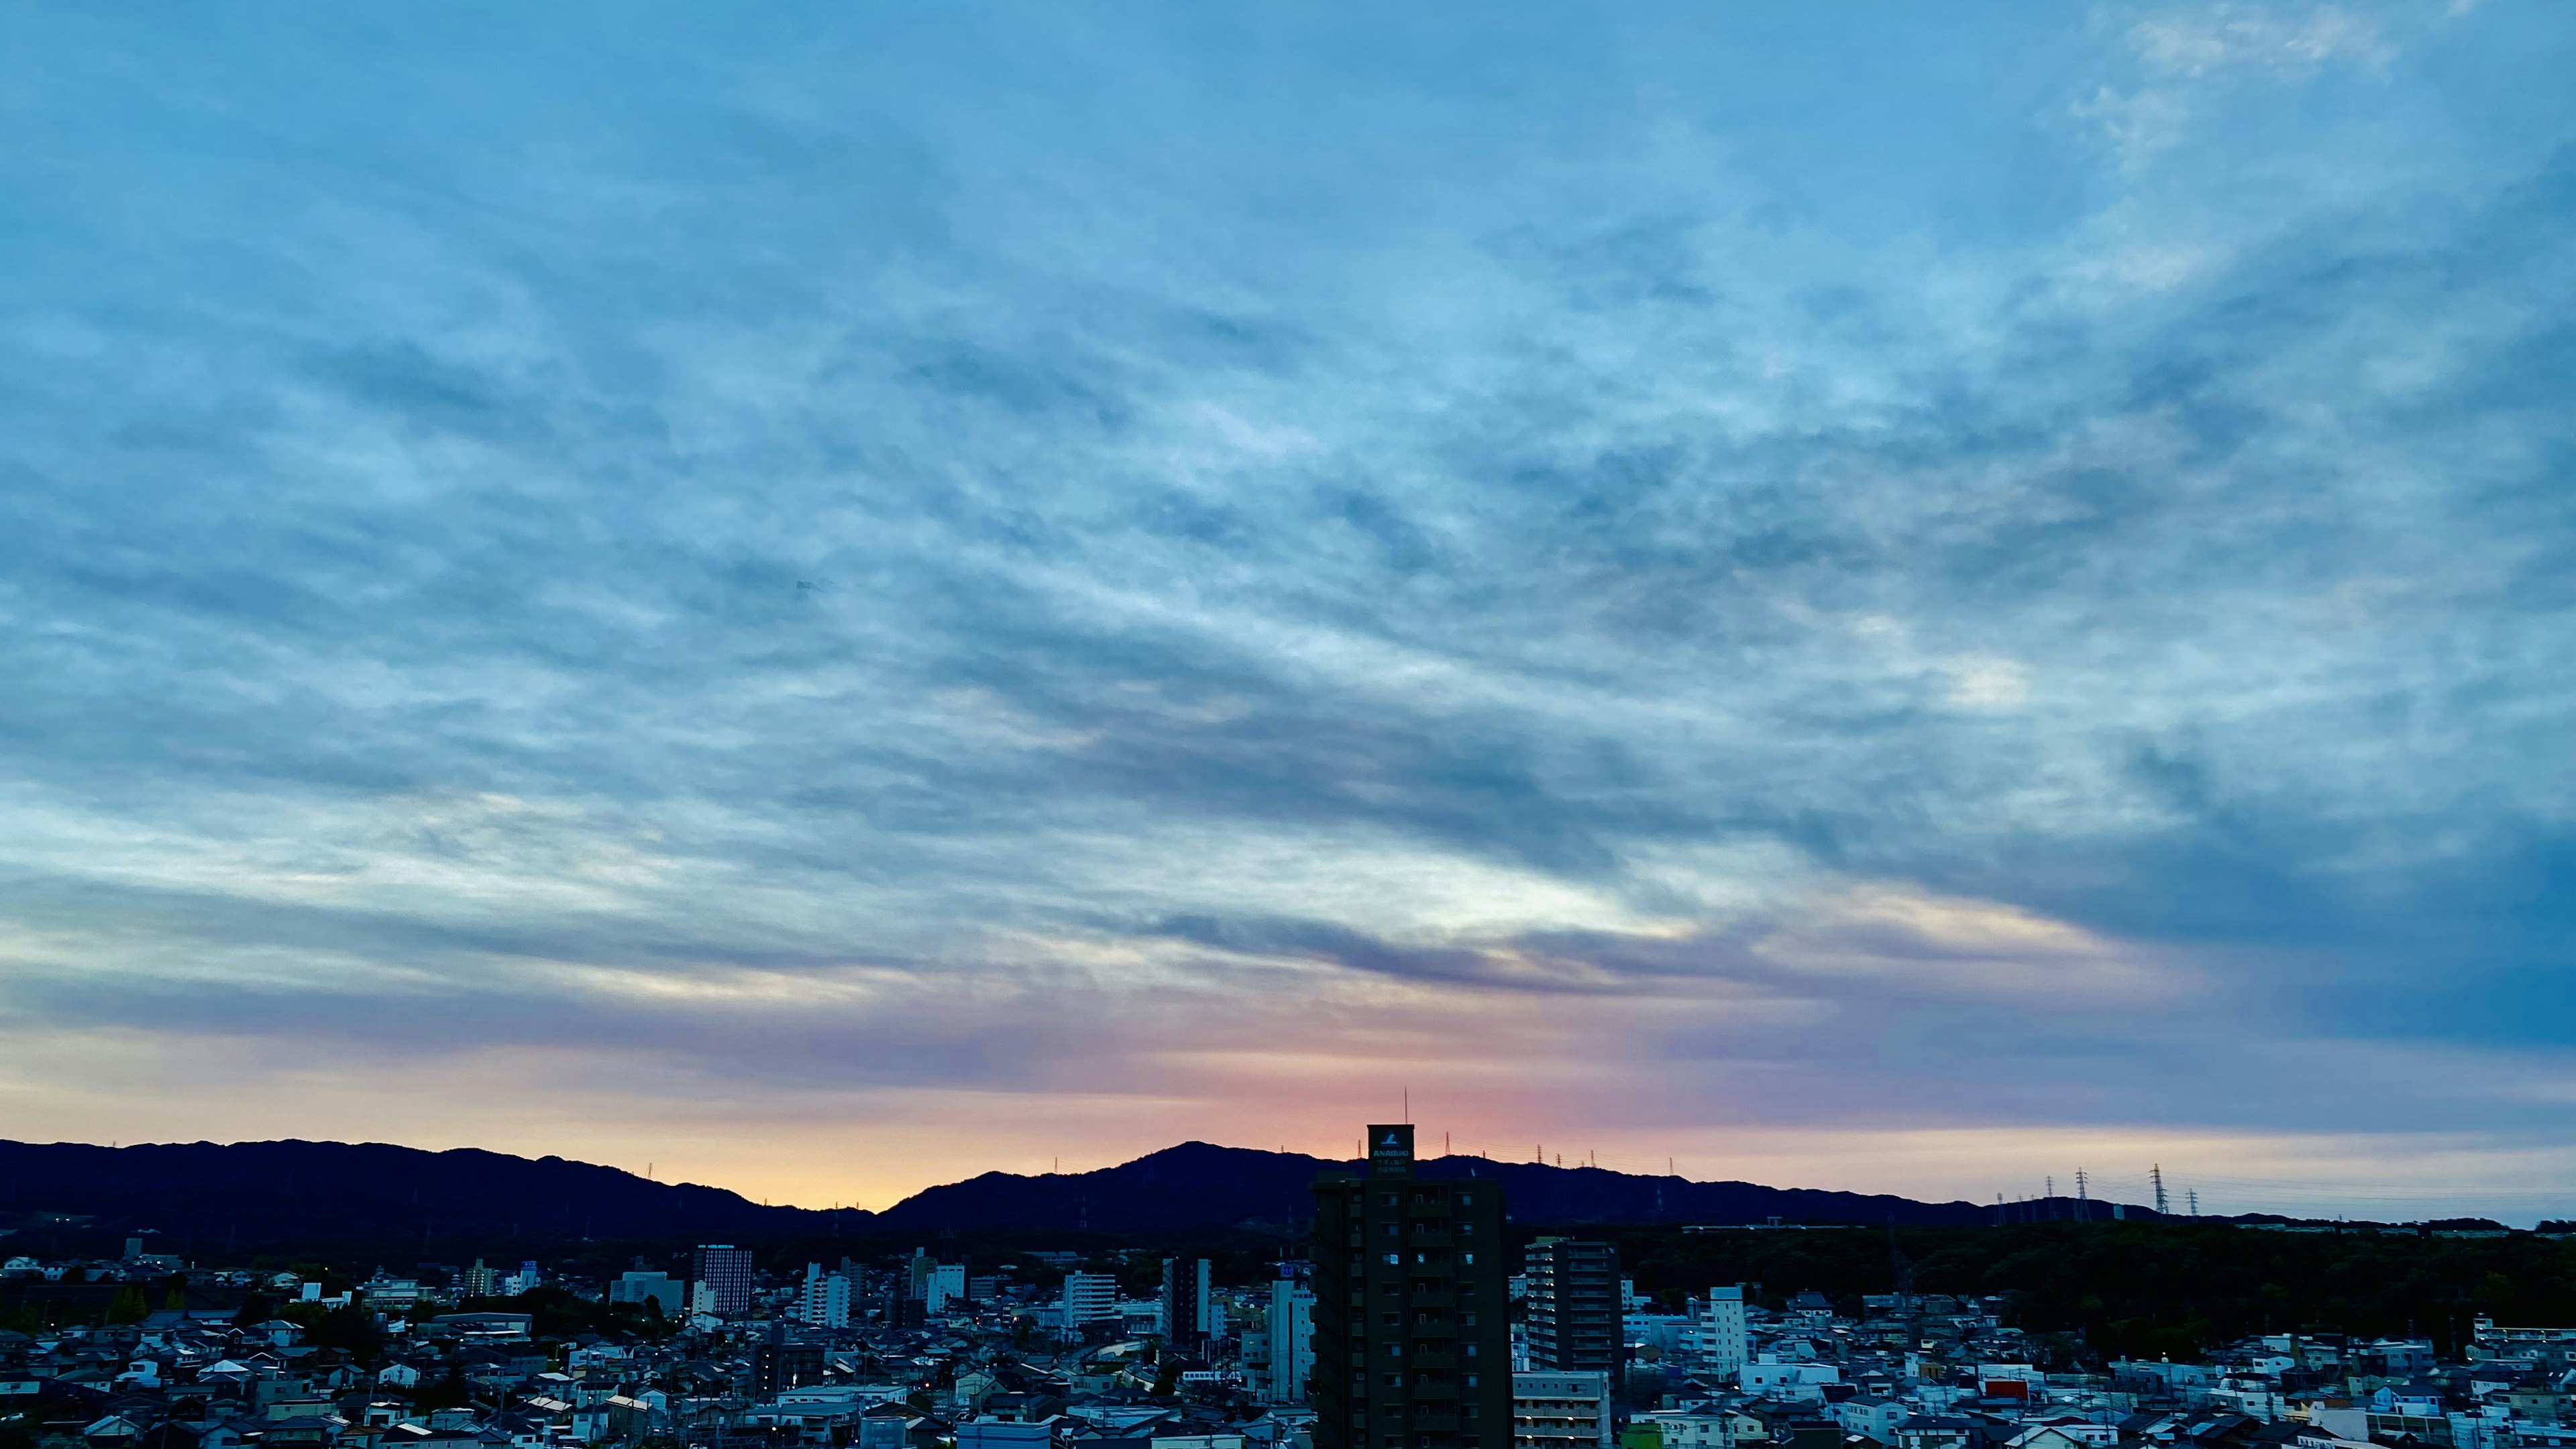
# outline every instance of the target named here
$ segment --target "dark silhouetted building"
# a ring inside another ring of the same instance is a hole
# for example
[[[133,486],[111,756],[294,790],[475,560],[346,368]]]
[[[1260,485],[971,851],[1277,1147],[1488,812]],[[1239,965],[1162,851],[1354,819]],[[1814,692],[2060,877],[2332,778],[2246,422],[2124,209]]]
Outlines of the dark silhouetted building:
[[[1183,1352],[1196,1354],[1203,1349],[1209,1324],[1211,1301],[1211,1264],[1207,1259],[1165,1259],[1162,1295],[1167,1343]]]
[[[824,1376],[825,1353],[822,1345],[787,1341],[780,1335],[773,1335],[772,1340],[758,1345],[754,1352],[752,1393],[766,1395],[820,1383]]]
[[[1618,1257],[1614,1246],[1605,1242],[1542,1238],[1531,1243],[1524,1260],[1527,1337],[1530,1367],[1534,1370],[1608,1373],[1616,1389],[1624,1361],[1624,1330]]]
[[[1317,1179],[1313,1314],[1315,1449],[1512,1449],[1513,1393],[1503,1241],[1504,1206],[1499,1185],[1489,1179],[1433,1181],[1415,1176],[1411,1125],[1380,1125],[1368,1128],[1369,1159],[1362,1176],[1331,1170]]]

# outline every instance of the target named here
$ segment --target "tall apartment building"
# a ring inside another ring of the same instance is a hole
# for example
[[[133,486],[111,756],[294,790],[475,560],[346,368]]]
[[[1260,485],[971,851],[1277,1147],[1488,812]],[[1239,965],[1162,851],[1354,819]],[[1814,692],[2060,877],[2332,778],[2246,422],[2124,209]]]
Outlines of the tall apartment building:
[[[1611,1449],[1614,1429],[1611,1376],[1601,1371],[1566,1372],[1531,1370],[1513,1374],[1513,1416],[1515,1449]]]
[[[1077,1271],[1066,1274],[1063,1284],[1062,1311],[1063,1331],[1068,1338],[1079,1338],[1086,1327],[1096,1323],[1116,1323],[1121,1319],[1117,1280],[1113,1275]]]
[[[1263,1402],[1274,1405],[1295,1405],[1306,1401],[1314,1360],[1312,1341],[1314,1292],[1287,1272],[1270,1286],[1266,1333],[1266,1368],[1262,1388]]]
[[[1168,1344],[1184,1352],[1197,1353],[1204,1344],[1210,1325],[1211,1292],[1211,1264],[1207,1259],[1165,1259],[1162,1298],[1164,1332]]]
[[[810,1326],[828,1328],[847,1328],[850,1322],[851,1286],[848,1278],[840,1273],[825,1273],[820,1263],[809,1263],[797,1298],[796,1317]]]
[[[1619,1268],[1615,1247],[1604,1242],[1541,1238],[1529,1245],[1524,1263],[1529,1368],[1535,1371],[1607,1373],[1615,1390],[1623,1366],[1625,1341]]]
[[[730,1315],[749,1313],[753,1289],[753,1255],[751,1250],[730,1245],[712,1244],[698,1246],[692,1252],[691,1275],[693,1283],[704,1285],[704,1294],[693,1293],[693,1302],[705,1303],[705,1311]]]
[[[1512,1377],[1499,1184],[1484,1179],[1432,1180],[1415,1175],[1412,1126],[1379,1124],[1368,1128],[1369,1155],[1363,1175],[1328,1169],[1313,1185],[1316,1206],[1312,1397],[1317,1414],[1313,1449],[1509,1449],[1512,1435]]]
[[[1699,1360],[1704,1371],[1732,1380],[1745,1366],[1749,1357],[1747,1316],[1744,1285],[1710,1287],[1705,1299],[1695,1304],[1697,1322],[1695,1328]]]

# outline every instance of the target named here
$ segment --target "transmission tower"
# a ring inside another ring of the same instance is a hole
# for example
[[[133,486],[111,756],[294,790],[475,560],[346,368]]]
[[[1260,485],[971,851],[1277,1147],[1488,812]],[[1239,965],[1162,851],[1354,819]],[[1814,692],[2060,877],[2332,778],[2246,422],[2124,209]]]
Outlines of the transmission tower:
[[[2199,1216],[2196,1190],[2187,1190],[2188,1214],[2195,1219]]]
[[[2168,1202],[2165,1188],[2162,1181],[2160,1163],[2151,1167],[2150,1178],[2153,1192],[2154,1208],[2160,1217],[2168,1214]]]

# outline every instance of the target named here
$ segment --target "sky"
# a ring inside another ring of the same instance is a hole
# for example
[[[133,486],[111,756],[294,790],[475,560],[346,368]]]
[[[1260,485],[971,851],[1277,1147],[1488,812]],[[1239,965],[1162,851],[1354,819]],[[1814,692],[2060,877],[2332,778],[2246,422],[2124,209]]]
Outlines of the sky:
[[[1454,1150],[1981,1202],[2073,1188],[2144,1202],[2150,1167],[2208,1211],[2576,1218],[2576,98],[2576,10],[2544,1],[1993,5],[15,5],[0,63],[0,1134],[106,1141],[327,1137],[563,1154],[810,1205],[872,1205],[975,1172],[1094,1169],[1187,1138],[1343,1155],[1362,1124],[1405,1112]]]

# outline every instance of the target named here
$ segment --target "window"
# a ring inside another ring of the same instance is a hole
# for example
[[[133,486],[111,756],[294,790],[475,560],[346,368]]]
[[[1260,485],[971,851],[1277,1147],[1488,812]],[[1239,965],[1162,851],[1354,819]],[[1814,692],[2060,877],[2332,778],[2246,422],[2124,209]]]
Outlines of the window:
[[[1472,1265],[1475,1261],[1475,1257],[1473,1251],[1465,1252],[1460,1255],[1460,1260],[1463,1264]]]
[[[1460,1314],[1459,1320],[1462,1326],[1471,1327],[1475,1326],[1477,1322],[1477,1316],[1472,1311]]]
[[[1402,1253],[1388,1253],[1384,1255],[1384,1263],[1389,1266],[1400,1266],[1402,1261]]]
[[[1400,1373],[1390,1373],[1385,1376],[1385,1386],[1391,1388],[1400,1388],[1404,1386],[1404,1376]]]
[[[1385,1345],[1386,1355],[1390,1357],[1400,1357],[1402,1350],[1401,1342],[1389,1342]]]
[[[1471,1341],[1463,1344],[1463,1355],[1467,1357],[1475,1357],[1478,1353],[1478,1345]]]
[[[1477,1388],[1480,1382],[1479,1375],[1471,1372],[1463,1376],[1464,1387],[1471,1389]]]
[[[1399,1232],[1399,1224],[1390,1222],[1383,1225],[1384,1236],[1397,1236]]]

